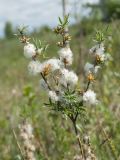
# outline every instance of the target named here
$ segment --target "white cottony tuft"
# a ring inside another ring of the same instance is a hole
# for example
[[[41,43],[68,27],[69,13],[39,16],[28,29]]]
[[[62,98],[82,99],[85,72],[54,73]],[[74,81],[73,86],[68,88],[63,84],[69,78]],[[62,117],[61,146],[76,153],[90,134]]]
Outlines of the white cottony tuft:
[[[75,85],[77,84],[78,80],[78,78],[76,74],[72,71],[70,71],[67,77],[67,83],[74,86]]]
[[[90,90],[86,91],[83,95],[83,101],[88,103],[91,104],[97,104],[98,100],[97,102],[96,95],[96,93],[94,91]]]
[[[30,74],[34,75],[38,75],[36,74],[40,73],[40,65],[41,65],[39,61],[34,61],[34,60],[30,62],[28,66],[28,70]]]
[[[92,47],[89,51],[90,54],[94,54],[99,53],[100,54],[104,53],[105,47],[104,49],[104,44],[102,43],[100,44],[98,44]]]
[[[51,65],[51,70],[54,71],[60,69],[61,65],[62,65],[60,60],[58,59],[52,58],[54,59],[49,59],[46,63]]]
[[[105,49],[103,44],[101,43],[102,44],[98,44],[91,48],[90,50],[90,54],[93,54],[94,56],[98,56],[101,62],[104,62],[106,59],[106,54],[104,53]]]
[[[59,56],[61,61],[64,63],[66,64],[64,65],[68,65],[68,66],[72,64],[73,58],[73,54],[71,50],[72,49],[65,47],[67,48],[63,48],[58,51]]]
[[[33,44],[29,43],[25,45],[24,48],[24,56],[27,58],[31,58],[36,55],[36,48]]]
[[[101,67],[99,66],[95,66],[94,69],[94,73],[97,73],[98,71]]]
[[[101,66],[95,66],[92,64],[88,62],[85,64],[85,65],[84,69],[86,74],[92,73],[96,74],[98,71],[100,67]]]
[[[49,91],[48,94],[49,98],[54,102],[58,101],[59,99],[59,98],[56,93],[55,91]]]
[[[76,74],[72,71],[68,71],[67,69],[62,69],[61,72],[60,83],[66,87],[67,87],[67,85],[74,87],[77,83],[78,82],[78,78]]]
[[[88,62],[86,63],[84,68],[85,72],[85,73],[89,74],[88,73],[93,71],[94,65]]]
[[[50,68],[49,69],[49,72],[54,72],[55,70],[59,70],[61,68],[62,64],[60,60],[58,59],[52,58],[54,59],[50,59],[42,63],[40,67],[40,72],[43,72],[46,67]]]

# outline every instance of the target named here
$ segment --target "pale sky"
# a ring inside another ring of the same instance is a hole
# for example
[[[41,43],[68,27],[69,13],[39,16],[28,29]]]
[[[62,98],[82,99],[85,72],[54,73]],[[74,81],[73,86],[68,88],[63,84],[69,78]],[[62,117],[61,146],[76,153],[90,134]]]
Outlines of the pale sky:
[[[41,26],[46,24],[50,26],[56,26],[54,25],[58,22],[57,21],[58,16],[62,16],[62,13],[61,0],[0,0],[0,36],[4,35],[3,34],[3,31],[4,25],[6,21],[10,21],[12,22],[14,26],[27,25],[28,25],[30,30],[31,30],[36,27]],[[81,5],[87,2],[94,3],[98,2],[98,0],[76,0],[78,3],[77,12],[80,13],[80,9],[82,14],[87,14],[85,10],[81,9],[81,7]],[[75,0],[67,0],[68,2],[68,7],[67,5],[68,12],[70,12],[72,17],[72,15],[74,10],[72,4]],[[71,22],[73,22],[73,18],[71,18]]]

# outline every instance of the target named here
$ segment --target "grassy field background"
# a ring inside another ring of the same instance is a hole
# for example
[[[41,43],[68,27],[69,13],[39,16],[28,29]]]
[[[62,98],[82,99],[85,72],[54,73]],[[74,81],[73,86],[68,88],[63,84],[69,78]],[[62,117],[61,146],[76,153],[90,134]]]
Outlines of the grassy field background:
[[[75,137],[72,133],[73,129],[68,120],[66,120],[59,115],[57,115],[52,112],[47,108],[43,106],[43,103],[46,99],[45,92],[40,89],[39,81],[40,77],[33,77],[29,75],[27,69],[28,61],[24,58],[23,53],[23,46],[19,42],[17,38],[9,40],[3,39],[0,40],[0,160],[13,160],[18,159],[19,151],[17,147],[16,142],[13,135],[12,128],[13,126],[15,130],[19,140],[18,126],[21,120],[24,116],[28,117],[32,123],[34,127],[34,132],[36,140],[37,151],[36,155],[38,159],[46,159],[47,156],[51,160],[73,160],[73,158],[77,153],[79,156],[79,150],[75,142]],[[120,152],[120,83],[120,21],[115,21],[108,24],[100,22],[96,22],[88,21],[76,25],[70,26],[70,33],[72,36],[71,47],[73,51],[74,55],[74,62],[73,66],[76,71],[80,77],[81,81],[80,87],[84,87],[83,86],[84,79],[82,75],[84,74],[81,69],[84,65],[88,58],[88,53],[89,49],[93,44],[92,38],[94,34],[96,28],[105,30],[109,24],[108,34],[112,36],[112,40],[111,37],[108,42],[109,50],[113,60],[109,62],[109,65],[103,67],[103,69],[98,77],[98,79],[95,83],[94,87],[98,94],[98,98],[101,102],[100,105],[93,108],[88,108],[88,117],[86,123],[86,127],[90,135],[92,145],[95,153],[99,160],[115,160],[115,153],[119,158]],[[50,45],[47,51],[47,56],[49,57],[56,56],[58,48],[56,45],[58,39],[56,35],[54,35],[53,31],[48,29],[46,26],[36,33],[32,33],[31,36],[36,37]],[[29,104],[29,100],[23,93],[25,92],[25,88],[27,88],[33,96],[36,95],[31,104]],[[104,129],[110,138],[104,145],[100,145],[106,138],[100,126],[98,121],[100,121]],[[81,127],[80,120],[77,125]]]

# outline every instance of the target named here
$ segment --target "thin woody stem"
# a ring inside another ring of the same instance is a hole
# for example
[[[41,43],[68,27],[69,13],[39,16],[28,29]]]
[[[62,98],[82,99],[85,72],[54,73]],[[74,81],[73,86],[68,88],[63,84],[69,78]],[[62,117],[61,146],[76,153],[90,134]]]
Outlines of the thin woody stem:
[[[41,72],[41,75],[43,79],[47,85],[48,89],[51,90],[51,88],[47,80],[43,74]]]
[[[83,149],[81,140],[80,139],[78,131],[76,124],[77,116],[76,118],[76,119],[75,119],[71,117],[72,118],[70,118],[73,124],[74,129],[76,136],[78,144],[80,149],[81,155],[83,159],[84,160],[85,158]]]
[[[87,86],[85,90],[85,92],[88,90],[91,82],[90,79],[87,84]]]

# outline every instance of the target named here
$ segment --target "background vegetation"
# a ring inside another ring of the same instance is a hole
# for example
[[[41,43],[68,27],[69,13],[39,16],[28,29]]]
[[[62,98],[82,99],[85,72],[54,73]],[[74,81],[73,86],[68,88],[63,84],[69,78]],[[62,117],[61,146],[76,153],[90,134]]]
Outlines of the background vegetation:
[[[27,64],[28,64],[23,55],[23,47],[16,38],[12,36],[14,32],[10,23],[6,23],[5,32],[5,38],[0,40],[0,90],[0,160],[10,160],[19,159],[19,152],[12,131],[13,126],[18,136],[18,125],[24,115],[30,120],[34,127],[35,141],[37,147],[37,151],[36,153],[37,159],[64,160],[73,160],[74,155],[79,155],[79,150],[75,142],[75,136],[71,133],[73,129],[68,120],[52,112],[42,104],[46,99],[44,91],[40,89],[40,86],[38,82],[39,78],[30,76],[27,71]],[[94,6],[87,5],[87,7],[92,7],[93,9],[89,18],[85,18],[79,22],[70,26],[69,30],[72,36],[71,47],[74,54],[74,64],[73,66],[81,80],[80,85],[82,88],[84,80],[82,75],[84,75],[83,69],[84,65],[88,58],[88,54],[89,48],[94,44],[91,40],[94,35],[95,29],[101,29],[108,34],[107,47],[113,59],[104,68],[99,76],[99,80],[95,82],[95,89],[98,93],[98,98],[101,102],[100,105],[93,108],[88,108],[88,116],[85,123],[91,139],[91,144],[95,153],[99,160],[110,160],[119,159],[120,153],[120,88],[120,24],[120,15],[118,11],[120,10],[120,5],[113,5],[113,1],[107,5],[108,1],[105,3],[107,12],[100,18],[94,14],[94,8],[98,9],[100,5]],[[49,27],[45,26],[30,34],[31,37],[36,37],[50,45],[46,53],[47,57],[56,55],[58,49],[56,44],[57,38]],[[80,122],[78,122],[78,127],[82,133],[82,128]],[[116,0],[116,4],[120,2]]]

